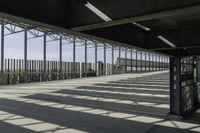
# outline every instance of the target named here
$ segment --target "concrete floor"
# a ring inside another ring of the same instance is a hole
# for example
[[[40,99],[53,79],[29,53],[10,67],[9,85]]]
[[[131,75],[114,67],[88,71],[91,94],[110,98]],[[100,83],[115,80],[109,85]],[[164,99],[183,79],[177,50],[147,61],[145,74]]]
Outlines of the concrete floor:
[[[190,119],[182,121],[170,121],[165,118],[169,110],[169,84],[168,73],[166,70],[161,72],[154,72],[138,74],[127,74],[98,77],[47,82],[26,84],[21,85],[5,86],[0,86],[0,133],[34,133],[38,132],[45,133],[84,133],[88,132],[97,133],[156,133],[164,132],[177,133],[200,132],[200,111],[198,112]]]

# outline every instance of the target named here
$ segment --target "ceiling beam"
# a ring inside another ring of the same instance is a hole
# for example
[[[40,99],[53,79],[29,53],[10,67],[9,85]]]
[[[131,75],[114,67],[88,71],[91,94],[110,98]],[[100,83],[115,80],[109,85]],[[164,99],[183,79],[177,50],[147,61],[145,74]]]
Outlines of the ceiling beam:
[[[100,23],[94,24],[83,26],[72,28],[71,29],[71,30],[78,31],[84,31],[96,29],[107,27],[115,26],[129,23],[141,21],[145,21],[155,19],[167,17],[176,16],[176,15],[189,14],[197,12],[200,12],[200,5],[196,5],[194,6],[187,7],[176,9],[174,9],[166,11],[159,12],[148,14],[136,16],[128,18],[127,18],[116,20]]]
[[[197,48],[200,48],[200,44],[199,46],[200,43],[196,43],[198,44],[192,44],[182,45],[181,47],[181,45],[177,47],[173,48],[173,47],[159,48],[153,48],[149,50],[154,50],[152,51],[157,50],[170,50],[183,49]]]
[[[158,49],[160,50],[156,49],[158,50],[152,50],[154,51],[164,53],[172,56],[183,56],[181,57],[190,56],[199,56],[200,54],[200,47],[191,47],[189,48],[184,48],[170,49]],[[181,52],[179,52],[180,50]],[[178,54],[180,53],[180,55]]]

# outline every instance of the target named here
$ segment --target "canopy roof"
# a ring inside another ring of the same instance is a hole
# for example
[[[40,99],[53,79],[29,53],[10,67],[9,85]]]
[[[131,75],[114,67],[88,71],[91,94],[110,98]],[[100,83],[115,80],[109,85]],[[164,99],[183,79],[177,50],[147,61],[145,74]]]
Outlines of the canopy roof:
[[[31,20],[79,32],[122,43],[158,52],[176,56],[200,55],[200,4],[200,0],[19,0],[15,1],[11,0],[0,1],[0,12],[11,15]]]

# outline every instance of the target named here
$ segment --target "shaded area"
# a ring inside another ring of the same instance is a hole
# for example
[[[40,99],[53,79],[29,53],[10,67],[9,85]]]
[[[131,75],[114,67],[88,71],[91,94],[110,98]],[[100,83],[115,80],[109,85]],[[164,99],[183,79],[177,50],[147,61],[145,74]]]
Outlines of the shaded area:
[[[0,113],[8,116],[10,120],[5,120],[1,114],[0,117],[3,124],[7,124],[8,127],[17,128],[20,129],[15,131],[21,133],[28,131],[33,132],[57,133],[61,132],[80,133],[90,132],[101,133],[114,133],[129,132],[146,133],[161,132],[161,131],[177,133],[192,132],[199,132],[196,128],[200,127],[200,125],[191,121],[187,123],[182,123],[178,121],[169,121],[165,119],[166,113],[169,111],[168,98],[162,96],[168,96],[168,90],[166,87],[154,88],[147,82],[154,82],[153,80],[158,81],[160,79],[164,86],[168,84],[168,75],[165,71],[164,73],[167,77],[163,78],[162,74],[156,73],[138,74],[133,74],[115,75],[107,77],[89,78],[84,79],[56,81],[23,85],[10,86],[1,90],[0,101]],[[148,86],[152,88],[140,86],[135,87],[133,83],[137,84],[137,81],[144,82],[145,86]],[[119,86],[111,86],[114,82],[121,85]],[[110,87],[106,85],[110,83]],[[15,86],[15,90],[11,88]],[[9,129],[5,130],[9,133]],[[155,85],[160,85],[155,82]]]

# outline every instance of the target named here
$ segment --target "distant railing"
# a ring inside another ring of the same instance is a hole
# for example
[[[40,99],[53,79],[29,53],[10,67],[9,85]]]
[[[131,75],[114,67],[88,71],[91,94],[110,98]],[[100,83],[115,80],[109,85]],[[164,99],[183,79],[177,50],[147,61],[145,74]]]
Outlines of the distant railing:
[[[27,60],[25,68],[25,63],[23,59],[5,59],[4,62],[5,66],[3,72],[1,69],[0,81],[0,85],[4,85],[15,84],[24,83],[39,82],[44,81],[59,80],[66,79],[79,78],[97,76],[126,73],[140,71],[138,72],[145,71],[153,71],[157,70],[152,67],[154,66],[149,66],[146,64],[143,66],[132,67],[128,65],[126,66],[122,64],[123,65],[113,65],[109,63],[104,64],[101,62],[96,63],[98,64],[92,63],[68,62],[50,61],[46,61],[46,66],[44,69],[44,62],[41,60]],[[163,65],[162,68],[156,69],[159,70],[163,70],[168,69],[168,65]]]

